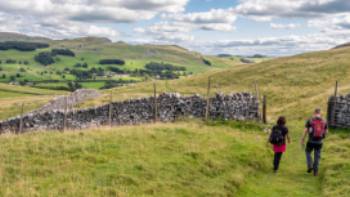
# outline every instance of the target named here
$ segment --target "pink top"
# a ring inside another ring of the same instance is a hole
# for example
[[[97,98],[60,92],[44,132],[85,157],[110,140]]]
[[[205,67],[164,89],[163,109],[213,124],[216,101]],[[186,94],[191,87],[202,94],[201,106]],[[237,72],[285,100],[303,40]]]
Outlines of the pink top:
[[[283,145],[273,145],[273,149],[275,153],[284,153],[286,150],[286,144],[281,144]]]

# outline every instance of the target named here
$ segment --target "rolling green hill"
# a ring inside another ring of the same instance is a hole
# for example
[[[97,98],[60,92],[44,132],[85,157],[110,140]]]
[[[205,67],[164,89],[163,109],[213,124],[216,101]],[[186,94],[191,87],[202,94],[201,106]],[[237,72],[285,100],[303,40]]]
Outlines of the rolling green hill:
[[[173,45],[132,45],[121,42],[114,43],[105,38],[89,37],[70,40],[50,40],[45,38],[33,37],[18,34],[4,33],[0,33],[0,44],[7,41],[26,42],[36,42],[49,44],[49,48],[41,48],[34,51],[20,51],[15,49],[5,50],[0,50],[0,82],[22,84],[52,89],[67,86],[67,81],[80,81],[84,88],[100,88],[105,85],[105,81],[117,81],[117,86],[124,83],[143,81],[157,76],[135,73],[138,70],[145,69],[145,65],[152,62],[167,64],[179,67],[184,67],[185,71],[182,73],[174,72],[179,76],[195,74],[216,68],[223,68],[240,63],[237,59],[232,60],[224,59],[213,56],[207,56]],[[53,57],[54,62],[47,66],[42,65],[35,60],[35,56],[46,51],[50,53],[53,49],[68,49],[74,52],[75,56],[57,55]],[[104,59],[120,59],[125,61],[125,65],[101,65],[99,62]],[[79,78],[71,72],[72,70],[89,71],[93,76]],[[110,69],[112,68],[120,70],[125,73],[119,73]],[[87,67],[77,67],[77,64],[85,64]],[[98,70],[103,72],[94,72],[90,69]]]
[[[267,95],[269,126],[256,123],[226,122],[219,121],[206,123],[196,120],[181,121],[173,123],[90,129],[82,131],[61,133],[57,132],[33,133],[18,136],[9,134],[0,136],[0,168],[2,183],[0,187],[1,195],[10,195],[14,192],[23,196],[51,195],[56,196],[84,196],[88,195],[121,196],[226,196],[260,197],[283,196],[297,197],[308,196],[340,197],[347,196],[350,191],[349,183],[350,171],[350,135],[348,130],[332,130],[325,143],[319,178],[306,174],[304,152],[299,143],[305,120],[316,106],[325,110],[328,97],[333,94],[335,80],[340,80],[340,93],[345,94],[350,93],[350,48],[344,47],[336,49],[274,59],[255,64],[244,65],[240,64],[223,69],[215,69],[177,80],[163,81],[155,81],[159,92],[179,92],[186,95],[197,93],[206,94],[208,76],[212,79],[212,94],[217,91],[221,92],[254,91],[254,83],[258,84],[260,96]],[[292,140],[281,163],[281,170],[277,175],[271,172],[272,151],[266,144],[267,135],[265,131],[270,127],[276,117],[283,114],[287,116]],[[114,100],[121,100],[153,95],[152,81],[147,81],[113,89]],[[104,90],[104,97],[84,103],[81,107],[93,106],[108,102],[110,90]],[[23,93],[14,97],[20,102],[37,97]],[[0,98],[0,101],[10,102],[10,98]],[[42,93],[51,98],[53,92]],[[169,46],[173,50],[182,50],[177,47]],[[23,91],[28,92],[26,87],[21,87]],[[225,58],[218,61],[231,61]],[[28,88],[29,92],[38,90]],[[70,43],[80,41],[64,41]],[[123,42],[116,45],[125,45]]]

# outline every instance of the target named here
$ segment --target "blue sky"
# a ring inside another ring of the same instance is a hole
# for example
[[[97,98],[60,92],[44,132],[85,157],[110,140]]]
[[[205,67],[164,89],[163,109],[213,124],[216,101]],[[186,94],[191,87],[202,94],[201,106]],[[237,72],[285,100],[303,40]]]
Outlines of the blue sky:
[[[18,0],[4,1],[0,0],[0,31],[24,33],[30,35],[50,37],[54,39],[73,38],[85,36],[94,36],[107,37],[114,41],[122,40],[134,44],[152,43],[157,44],[176,44],[197,51],[208,54],[230,53],[243,55],[262,54],[277,56],[291,55],[311,51],[328,49],[340,44],[350,41],[350,1],[346,0],[127,0],[96,0],[92,1],[80,0]]]

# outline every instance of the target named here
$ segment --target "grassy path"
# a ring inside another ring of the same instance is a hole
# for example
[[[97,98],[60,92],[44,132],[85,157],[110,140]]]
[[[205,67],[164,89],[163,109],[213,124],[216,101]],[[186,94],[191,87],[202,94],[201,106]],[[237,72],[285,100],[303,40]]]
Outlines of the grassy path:
[[[248,197],[255,197],[257,196],[262,197],[283,196],[298,197],[298,196],[302,197],[306,196],[310,197],[317,196],[322,196],[320,187],[320,180],[317,176],[316,178],[311,175],[306,173],[305,159],[304,152],[299,142],[300,137],[302,130],[302,122],[297,122],[295,127],[290,127],[290,132],[292,140],[292,143],[288,145],[287,151],[283,156],[280,166],[279,172],[275,175],[272,171],[272,163],[271,166],[271,172],[267,173],[261,173],[254,176],[248,178],[246,183],[241,189],[237,196]],[[322,161],[321,163],[321,171],[322,169]],[[271,164],[272,162],[272,155],[271,157]]]

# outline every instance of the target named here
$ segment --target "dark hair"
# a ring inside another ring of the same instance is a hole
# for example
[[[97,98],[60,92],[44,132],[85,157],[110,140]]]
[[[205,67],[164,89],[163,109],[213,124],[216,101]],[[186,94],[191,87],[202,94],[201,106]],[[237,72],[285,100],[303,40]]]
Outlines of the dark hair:
[[[277,121],[277,125],[282,126],[284,126],[286,123],[286,118],[284,116],[280,116]]]
[[[315,114],[320,114],[321,113],[321,109],[320,108],[316,108],[314,111]]]

